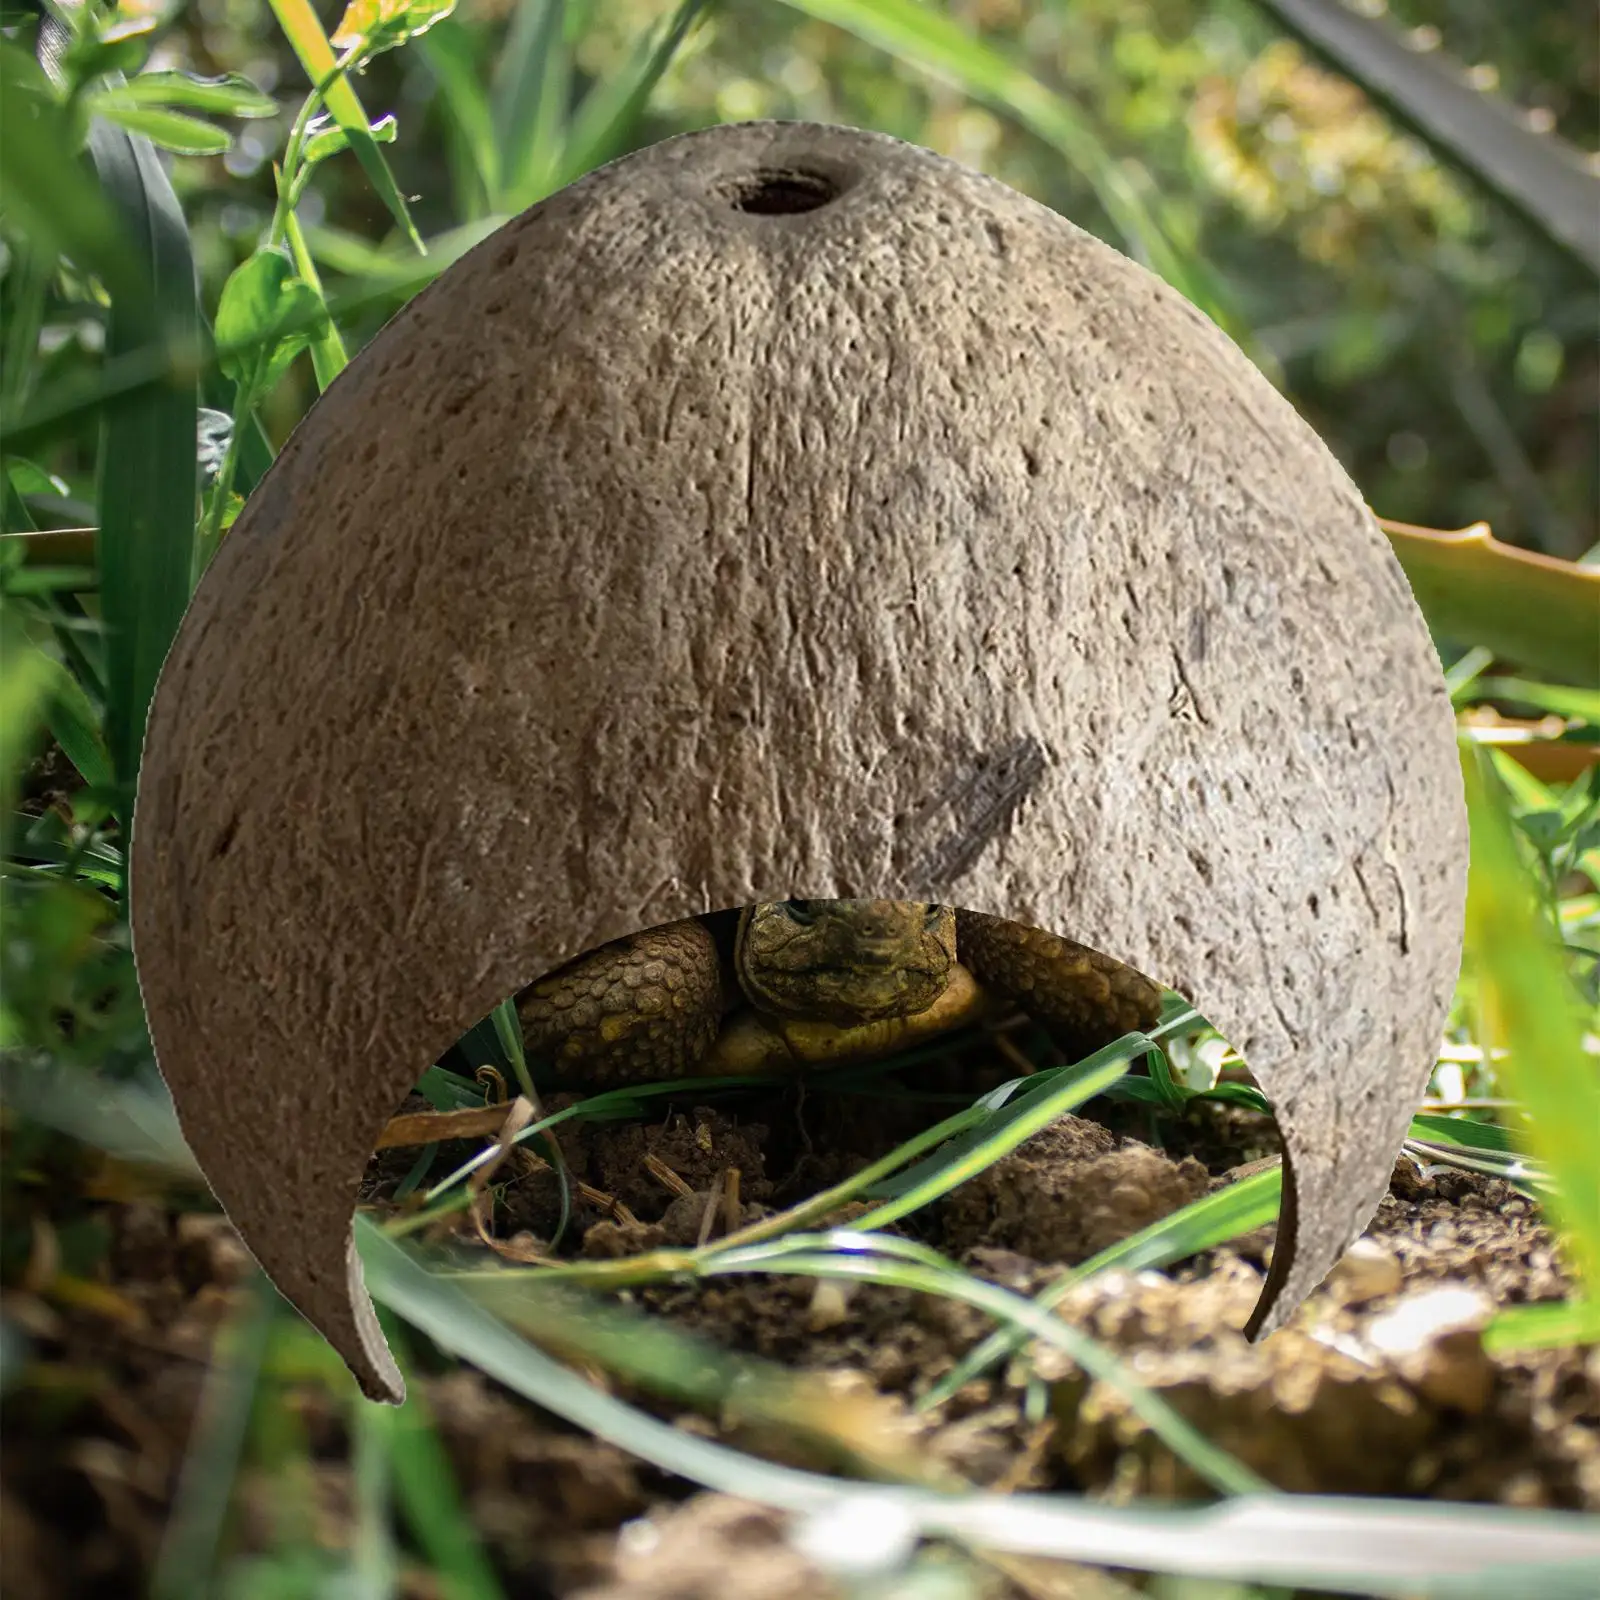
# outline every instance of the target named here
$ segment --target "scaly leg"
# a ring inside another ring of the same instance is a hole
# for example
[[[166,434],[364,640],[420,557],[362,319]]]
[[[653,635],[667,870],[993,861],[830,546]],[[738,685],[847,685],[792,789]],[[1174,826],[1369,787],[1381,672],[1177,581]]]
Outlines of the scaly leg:
[[[516,1001],[528,1055],[549,1061],[561,1074],[597,1091],[631,1082],[693,1075],[717,1036],[724,1005],[718,955],[712,936],[700,922],[691,919],[664,925],[608,943],[551,972],[520,993]]]
[[[1041,1024],[1078,1060],[1130,1031],[1148,1029],[1159,1019],[1162,990],[1132,968],[1066,938],[983,914],[957,909],[957,955],[987,989],[1005,997]]]

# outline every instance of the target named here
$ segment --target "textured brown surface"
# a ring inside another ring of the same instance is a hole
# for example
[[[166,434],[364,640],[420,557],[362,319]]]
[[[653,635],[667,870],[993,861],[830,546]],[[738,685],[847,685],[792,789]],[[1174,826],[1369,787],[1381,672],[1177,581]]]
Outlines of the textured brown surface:
[[[1280,1237],[1277,1318],[1317,1283],[1372,1212],[1428,1065],[1456,971],[1466,838],[1450,711],[1435,658],[1398,566],[1348,478],[1288,405],[1200,313],[1105,246],[1013,191],[919,150],[855,131],[771,124],[722,128],[668,142],[603,170],[507,225],[422,294],[350,366],[288,443],[204,579],[163,674],[150,723],[134,850],[134,934],[153,1038],[195,1154],[262,1265],[379,1396],[401,1392],[349,1247],[354,1188],[382,1123],[429,1060],[506,994],[597,942],[701,910],[784,896],[935,899],[1059,930],[1180,987],[1243,1051],[1279,1110],[1300,1198],[1300,1227]],[[762,172],[809,174],[781,189],[827,202],[800,214],[771,211]]]
[[[724,1009],[719,959],[713,937],[699,920],[685,919],[610,942],[541,979],[516,999],[524,1044],[531,1058],[548,1060],[593,1090],[631,1081],[687,1076],[696,1068],[715,1039]]]

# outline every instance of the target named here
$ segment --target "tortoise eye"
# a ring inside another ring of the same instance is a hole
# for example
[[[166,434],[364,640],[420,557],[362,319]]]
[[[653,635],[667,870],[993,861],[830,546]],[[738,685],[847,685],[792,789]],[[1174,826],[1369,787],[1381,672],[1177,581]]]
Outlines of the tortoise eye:
[[[810,925],[816,921],[816,913],[810,900],[790,899],[784,902],[784,909],[791,920],[802,925]]]
[[[938,924],[942,918],[944,909],[942,905],[930,903],[925,905],[925,922],[930,926]]]

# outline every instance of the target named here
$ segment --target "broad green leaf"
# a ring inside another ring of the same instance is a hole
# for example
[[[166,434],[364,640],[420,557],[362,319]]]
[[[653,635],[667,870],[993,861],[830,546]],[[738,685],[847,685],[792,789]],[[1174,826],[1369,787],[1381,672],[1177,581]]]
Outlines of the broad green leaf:
[[[145,73],[132,78],[118,89],[119,98],[133,104],[178,108],[246,119],[277,116],[280,108],[276,99],[258,88],[242,75],[233,73],[209,78],[173,71]]]
[[[233,144],[232,136],[224,130],[197,118],[156,106],[143,105],[123,99],[121,88],[88,97],[86,103],[93,113],[104,117],[130,132],[147,138],[154,144],[178,154],[199,156],[225,153]]]
[[[39,245],[70,258],[76,265],[100,278],[113,300],[141,293],[137,254],[120,235],[117,213],[80,158],[70,122],[37,62],[9,42],[0,38],[0,205],[17,229]],[[20,449],[8,431],[8,447]]]
[[[297,276],[287,250],[269,246],[256,252],[230,274],[221,294],[215,324],[220,363],[225,374],[239,381],[256,372],[264,352],[267,363],[254,386],[258,397],[267,393],[296,355],[309,344],[320,322],[326,321],[326,310],[317,291]]]
[[[329,42],[343,50],[356,51],[363,59],[394,48],[427,31],[455,10],[456,0],[351,0]]]
[[[1484,522],[1450,532],[1379,519],[1430,627],[1458,644],[1487,646],[1496,655],[1585,687],[1600,684],[1600,570],[1509,546],[1495,540]]]
[[[270,0],[275,15],[313,85],[322,87],[325,104],[347,136],[351,147],[379,196],[419,253],[427,253],[382,152],[369,130],[371,123],[334,55],[333,49],[309,0]]]
[[[154,350],[167,352],[170,365],[161,382],[107,404],[102,414],[98,491],[102,614],[107,628],[107,737],[116,778],[124,794],[122,821],[127,830],[150,698],[190,595],[197,504],[198,306],[195,268],[185,219],[159,157],[150,142],[100,120],[92,127],[90,148],[105,191],[116,206],[138,270],[133,282],[152,286],[147,292],[114,292],[106,339],[107,364]]]

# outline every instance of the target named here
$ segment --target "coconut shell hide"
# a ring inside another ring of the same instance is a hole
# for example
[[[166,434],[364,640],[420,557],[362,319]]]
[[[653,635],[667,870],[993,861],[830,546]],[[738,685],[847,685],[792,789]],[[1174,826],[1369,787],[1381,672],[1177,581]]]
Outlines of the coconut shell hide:
[[[947,901],[1072,935],[1183,991],[1239,1048],[1275,1105],[1289,1153],[1291,1201],[1258,1322],[1273,1327],[1318,1283],[1373,1212],[1430,1067],[1457,970],[1467,842],[1452,718],[1436,655],[1396,562],[1356,489],[1314,434],[1217,328],[1157,279],[1060,217],[994,181],[882,135],[800,124],[748,124],[673,139],[600,170],[504,226],[399,314],[318,402],[255,492],[200,587],[163,672],[149,724],[133,856],[135,944],[152,1037],[186,1134],[219,1199],[278,1288],[330,1339],[374,1398],[404,1391],[373,1316],[351,1240],[355,1189],[383,1124],[432,1059],[507,994],[596,943],[673,918],[765,898],[872,896]]]

